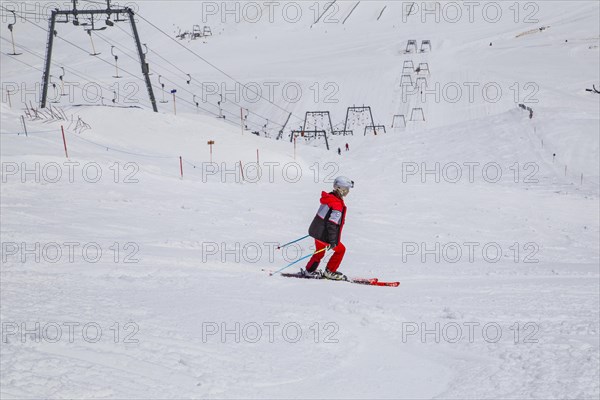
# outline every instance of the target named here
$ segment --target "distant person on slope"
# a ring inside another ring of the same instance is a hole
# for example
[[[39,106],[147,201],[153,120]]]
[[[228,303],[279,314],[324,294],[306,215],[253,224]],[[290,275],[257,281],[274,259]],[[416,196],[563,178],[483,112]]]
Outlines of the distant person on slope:
[[[332,192],[328,193],[322,192],[320,201],[321,205],[309,228],[309,235],[315,238],[316,252],[309,261],[306,268],[301,270],[304,276],[318,278],[323,277],[334,280],[345,280],[346,276],[337,271],[344,256],[346,248],[341,242],[341,236],[346,214],[346,207],[344,201],[344,197],[348,195],[350,188],[354,188],[354,182],[346,177],[340,176],[335,179]],[[326,250],[324,250],[327,246],[335,252],[330,259],[324,272],[318,270],[319,263],[325,255]]]

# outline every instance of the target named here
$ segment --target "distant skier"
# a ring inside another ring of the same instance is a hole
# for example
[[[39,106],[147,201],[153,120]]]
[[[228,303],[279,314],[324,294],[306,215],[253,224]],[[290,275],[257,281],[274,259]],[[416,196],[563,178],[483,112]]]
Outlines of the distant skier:
[[[338,151],[337,149],[338,155],[341,155],[341,148],[338,147]]]
[[[346,142],[345,147],[346,151],[349,151],[349,144],[347,143]]]
[[[334,280],[346,280],[345,276],[337,271],[344,256],[346,248],[341,242],[341,234],[345,222],[346,210],[344,198],[354,186],[354,182],[345,176],[340,176],[335,179],[333,187],[334,189],[331,193],[322,192],[320,201],[321,205],[309,228],[309,235],[315,239],[315,244],[317,253],[312,256],[306,267],[302,272],[305,276],[317,278],[323,277]],[[325,255],[326,250],[324,250],[327,246],[335,252],[328,262],[326,269],[322,273],[318,268],[320,262]]]

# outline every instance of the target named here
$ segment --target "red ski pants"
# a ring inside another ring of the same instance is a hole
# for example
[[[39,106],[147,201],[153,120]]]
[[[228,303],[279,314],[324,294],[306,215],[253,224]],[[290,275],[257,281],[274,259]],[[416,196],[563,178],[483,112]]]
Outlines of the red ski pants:
[[[316,253],[310,259],[306,267],[307,271],[312,271],[316,270],[320,262],[325,255],[326,251],[319,251],[325,248],[328,244],[315,239]],[[327,267],[328,271],[334,272],[338,269],[343,258],[345,253],[346,248],[342,243],[338,243],[334,250],[334,253],[328,262]]]

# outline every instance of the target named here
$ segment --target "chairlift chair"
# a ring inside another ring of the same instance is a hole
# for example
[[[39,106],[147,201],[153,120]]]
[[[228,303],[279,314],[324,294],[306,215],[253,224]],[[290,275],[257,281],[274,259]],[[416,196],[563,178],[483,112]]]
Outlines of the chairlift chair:
[[[191,39],[194,40],[203,36],[202,31],[199,25],[193,25],[193,31],[192,29]]]
[[[199,102],[196,101],[196,95],[193,95],[193,102],[195,103],[197,111],[198,111],[199,106]]]
[[[102,53],[96,52],[95,47],[92,36],[91,32],[93,31],[90,29],[86,29],[86,31],[88,35],[90,38],[92,49],[92,53],[89,54],[92,56],[96,56],[100,54]]]
[[[165,84],[161,81],[162,75],[159,75],[158,77],[158,81],[161,86],[162,92],[162,101],[161,99],[160,103],[167,103],[169,102],[165,99],[164,93],[165,95]]]
[[[218,114],[217,118],[225,119],[225,116],[223,115],[222,110],[221,103],[222,105],[223,98],[222,94],[219,94],[220,98],[221,99],[217,102],[219,109],[219,116]]]
[[[64,91],[64,81],[65,71],[64,67],[60,67],[62,71],[62,73],[59,77],[59,79],[61,82],[61,96],[67,96],[66,92],[65,94]]]
[[[113,78],[121,78],[123,77],[119,75],[118,60],[118,55],[115,54],[114,51],[115,46],[113,44],[111,47],[111,53],[113,56],[115,61],[116,75],[113,76]]]
[[[92,35],[92,31],[105,30],[106,26],[99,28],[95,28],[94,25],[94,20],[93,16],[89,18],[91,22],[91,26],[88,30],[87,28],[86,31],[90,39],[92,47],[92,51],[94,51],[89,55],[96,56],[102,53],[96,51]]]
[[[52,79],[53,75],[50,75],[49,78],[51,84],[53,89],[55,92],[56,93],[57,88],[56,81],[55,83]],[[61,95],[57,95],[54,100],[50,101],[53,103],[58,103],[61,101],[57,100],[61,97]]]
[[[148,53],[149,52],[148,47],[146,43],[141,44],[144,46],[145,51],[142,52],[143,56],[144,54],[144,60],[145,58],[145,57]],[[147,69],[148,75],[153,75],[149,68],[149,64],[146,62],[145,64]]]
[[[15,47],[14,35],[13,31],[14,25],[15,25],[17,21],[16,17],[16,13],[12,10],[7,10],[10,11],[12,13],[14,22],[8,25],[8,28],[11,33],[11,36],[13,51],[12,53],[7,53],[10,55],[17,56],[23,54],[21,53],[17,53]]]

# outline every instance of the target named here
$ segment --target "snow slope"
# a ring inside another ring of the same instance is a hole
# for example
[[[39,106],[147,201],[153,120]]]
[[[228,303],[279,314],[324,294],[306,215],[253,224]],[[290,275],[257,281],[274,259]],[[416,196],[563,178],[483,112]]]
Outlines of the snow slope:
[[[313,23],[311,3],[302,3],[304,18],[293,24],[281,19],[256,22],[207,19],[215,34],[205,42],[182,42],[241,82],[299,82],[304,94],[298,102],[235,101],[250,109],[251,130],[261,130],[267,116],[270,139],[241,131],[236,119],[240,108],[230,96],[224,103],[227,121],[196,111],[182,72],[149,51],[157,99],[162,97],[156,74],[180,83],[177,117],[168,102],[152,113],[143,86],[133,93],[141,108],[97,107],[77,89],[72,100],[55,104],[92,126],[79,134],[66,122],[67,161],[58,122],[27,121],[28,136],[21,134],[22,92],[12,96],[11,108],[3,97],[0,138],[2,165],[1,215],[2,223],[0,392],[4,398],[593,398],[600,396],[599,291],[599,98],[583,89],[599,82],[598,2],[540,2],[536,24],[514,21],[510,15],[494,25],[479,18],[473,23],[422,23],[413,16],[401,24],[401,2],[361,2],[345,22],[356,2],[339,2],[338,23]],[[307,239],[283,254],[272,246],[304,235],[318,205],[318,195],[341,173],[357,181],[347,200],[349,210],[343,238],[348,251],[341,270],[349,275],[402,281],[399,288],[369,287],[329,281],[302,281],[267,275],[262,269],[276,269],[312,251]],[[413,95],[404,102],[399,84],[407,39],[431,39],[434,50],[411,57],[432,67],[430,83],[496,82],[505,92],[495,104],[477,95],[473,101],[424,101]],[[334,125],[343,125],[346,106],[371,104],[376,121],[387,125],[388,133],[330,138],[331,152],[319,141],[298,140],[296,152],[288,140],[273,140],[289,111],[294,114],[283,138],[299,124],[305,110],[330,109]],[[111,60],[109,44],[95,39],[103,55],[94,58],[58,39],[52,76],[57,77],[64,62],[73,82],[99,82],[110,105],[113,67],[96,59]],[[140,20],[140,34],[149,47],[203,83],[236,84]],[[10,32],[2,28],[2,92],[8,85],[39,82],[42,59],[26,51],[18,60],[10,56]],[[137,3],[140,14],[168,33],[201,22],[202,3],[187,3],[186,14],[159,2]],[[19,44],[43,57],[45,32],[21,20],[14,29]],[[516,81],[523,92],[528,81],[537,85],[534,119],[517,107],[527,91],[515,101],[510,88]],[[406,129],[390,129],[391,116],[421,105],[428,122],[409,123]],[[59,34],[87,49],[90,41],[80,28],[60,24]],[[132,38],[115,28],[98,33],[124,49]],[[336,103],[325,102],[325,83],[337,84]],[[138,74],[135,59],[120,56],[120,67]],[[544,25],[549,30],[515,38],[520,33]],[[333,151],[348,142],[351,150],[339,156]],[[322,91],[316,102],[310,89],[316,82]],[[213,95],[204,107],[217,114]],[[214,140],[213,161],[211,165],[207,141]],[[255,173],[258,149],[261,175]],[[140,81],[130,76],[121,83]]]

